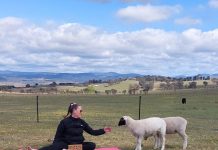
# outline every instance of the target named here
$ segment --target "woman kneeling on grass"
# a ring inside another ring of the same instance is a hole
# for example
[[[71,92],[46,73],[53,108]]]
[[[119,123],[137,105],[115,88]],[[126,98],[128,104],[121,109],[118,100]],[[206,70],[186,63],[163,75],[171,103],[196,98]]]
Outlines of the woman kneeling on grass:
[[[75,103],[71,103],[68,109],[68,112],[64,119],[60,122],[57,128],[56,134],[52,145],[47,146],[39,149],[40,150],[57,150],[68,149],[68,145],[77,144],[82,144],[82,146],[83,150],[94,150],[96,146],[95,143],[91,142],[84,142],[83,130],[88,133],[96,136],[101,135],[106,133],[111,132],[111,128],[107,127],[103,128],[105,129],[93,130],[82,118],[81,120],[82,107],[79,105]],[[37,150],[30,147],[28,147],[28,150]]]

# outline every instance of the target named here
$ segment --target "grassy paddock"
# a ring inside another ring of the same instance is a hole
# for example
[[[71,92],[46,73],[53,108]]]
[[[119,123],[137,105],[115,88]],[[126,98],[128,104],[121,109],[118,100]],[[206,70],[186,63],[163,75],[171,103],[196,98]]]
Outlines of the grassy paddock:
[[[138,96],[130,96],[126,95],[114,96],[84,96],[62,95],[43,95],[39,96],[40,123],[36,123],[36,97],[33,95],[6,95],[0,94],[0,150],[6,150],[18,149],[18,147],[23,146],[30,145],[34,147],[41,147],[45,145],[50,144],[47,140],[54,137],[57,125],[66,113],[69,102],[79,102],[84,108],[83,117],[93,128],[100,128],[106,126],[111,126],[113,129],[112,133],[96,137],[85,134],[86,140],[96,142],[97,147],[116,146],[124,150],[130,150],[134,149],[135,143],[135,139],[125,127],[118,127],[117,125],[120,117],[124,115],[129,115],[136,119],[138,118]],[[185,91],[173,93],[161,93],[142,96],[142,107],[141,114],[142,118],[153,116],[158,116],[162,117],[171,116],[184,116],[188,121],[187,133],[189,137],[188,150],[218,150],[218,91],[216,90],[196,90],[194,91]],[[177,150],[182,149],[182,141],[178,135],[167,135],[166,148],[168,150]],[[153,146],[153,138],[151,138],[143,142],[143,149],[151,150]],[[187,105],[181,105],[181,98],[186,96],[187,100]]]

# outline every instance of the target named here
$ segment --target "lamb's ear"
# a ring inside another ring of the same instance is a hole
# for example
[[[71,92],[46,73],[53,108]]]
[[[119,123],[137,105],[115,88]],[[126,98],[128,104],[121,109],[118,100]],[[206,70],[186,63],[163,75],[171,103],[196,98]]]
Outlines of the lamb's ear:
[[[118,125],[119,126],[126,125],[126,122],[124,118],[122,117],[119,122]]]

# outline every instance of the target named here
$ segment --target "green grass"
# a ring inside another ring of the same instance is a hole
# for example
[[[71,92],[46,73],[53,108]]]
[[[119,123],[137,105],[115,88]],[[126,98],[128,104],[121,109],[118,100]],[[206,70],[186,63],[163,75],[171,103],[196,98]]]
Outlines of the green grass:
[[[84,96],[62,95],[40,95],[39,98],[40,122],[36,124],[36,97],[33,95],[5,95],[1,94],[0,99],[0,150],[9,150],[18,149],[18,147],[30,145],[34,147],[41,147],[45,145],[50,144],[47,140],[54,137],[57,125],[66,113],[69,102],[76,102],[81,104],[84,110],[83,117],[92,127],[96,129],[106,126],[111,126],[113,130],[111,133],[96,137],[85,134],[86,140],[95,142],[97,147],[116,146],[124,150],[133,150],[135,145],[135,139],[125,127],[118,127],[117,125],[121,116],[125,115],[129,115],[136,119],[138,118],[138,96],[121,95],[115,96]],[[218,150],[218,90],[193,90],[191,91],[182,91],[174,93],[160,93],[145,95],[142,96],[142,104],[141,117],[144,118],[152,116],[158,116],[162,117],[171,116],[184,116],[188,121],[187,133],[189,137],[188,150]],[[177,150],[182,149],[182,139],[177,135],[167,135],[166,150]],[[143,149],[150,150],[153,148],[153,138],[149,138],[148,140],[143,142]],[[187,100],[187,105],[181,105],[181,98],[186,96]]]

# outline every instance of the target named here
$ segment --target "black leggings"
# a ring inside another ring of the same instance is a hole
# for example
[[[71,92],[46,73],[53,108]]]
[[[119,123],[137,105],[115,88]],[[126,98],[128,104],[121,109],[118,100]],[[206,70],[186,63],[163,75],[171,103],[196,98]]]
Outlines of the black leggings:
[[[68,144],[67,144],[63,142],[57,142],[53,143],[54,144],[38,149],[41,150],[57,150],[68,149]],[[96,144],[92,142],[83,142],[82,144],[83,150],[94,150],[96,146]]]

